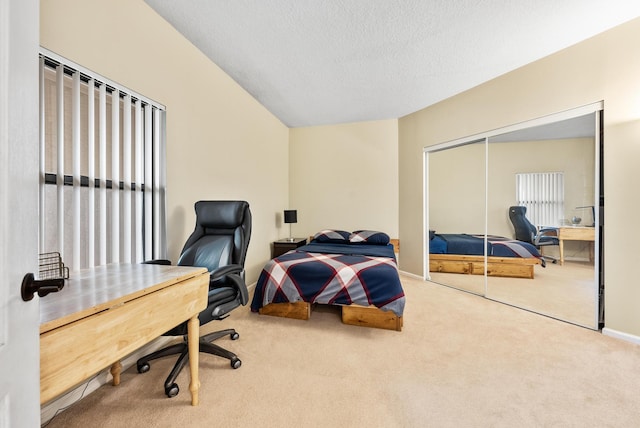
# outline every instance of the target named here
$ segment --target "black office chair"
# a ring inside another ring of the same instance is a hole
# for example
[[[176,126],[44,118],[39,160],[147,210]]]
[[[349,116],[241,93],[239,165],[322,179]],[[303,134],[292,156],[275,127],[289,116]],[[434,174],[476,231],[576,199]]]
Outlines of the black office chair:
[[[527,242],[532,244],[541,251],[541,247],[553,245],[559,245],[558,232],[557,228],[548,227],[538,230],[526,217],[526,207],[522,206],[511,206],[509,209],[509,217],[514,227],[517,240]],[[543,268],[545,258],[553,262],[551,263],[557,263],[557,259],[549,256],[543,255]]]
[[[200,201],[195,204],[196,220],[195,229],[185,244],[177,264],[183,266],[206,267],[210,273],[210,281],[207,308],[198,315],[200,325],[227,317],[230,311],[248,302],[248,292],[244,278],[244,264],[251,233],[251,215],[248,202],[243,201]],[[155,359],[176,354],[180,354],[164,385],[167,397],[175,397],[179,392],[179,388],[175,381],[179,373],[188,361],[187,322],[185,322],[163,334],[163,336],[183,336],[183,342],[166,347],[141,358],[137,362],[137,369],[139,373],[147,372],[150,368],[149,361]],[[227,329],[200,336],[199,351],[220,356],[229,359],[231,367],[235,369],[241,367],[241,360],[233,353],[210,342],[227,335],[234,341],[240,337],[234,329]],[[155,260],[146,263],[171,264],[167,261]]]

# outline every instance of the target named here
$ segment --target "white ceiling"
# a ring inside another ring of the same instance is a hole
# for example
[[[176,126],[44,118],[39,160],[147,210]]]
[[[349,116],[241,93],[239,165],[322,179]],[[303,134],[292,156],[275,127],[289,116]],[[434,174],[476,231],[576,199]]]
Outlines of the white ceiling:
[[[640,16],[640,0],[258,0],[144,0],[156,11],[286,125],[296,127],[398,118],[421,109],[634,18]]]

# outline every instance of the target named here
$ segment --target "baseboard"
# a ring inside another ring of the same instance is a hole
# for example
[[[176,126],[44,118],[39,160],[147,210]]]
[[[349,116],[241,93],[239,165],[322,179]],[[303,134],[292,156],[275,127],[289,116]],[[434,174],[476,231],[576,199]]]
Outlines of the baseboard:
[[[636,344],[640,344],[640,337],[638,336],[629,334],[605,327],[602,330],[602,334]]]
[[[255,288],[257,284],[257,281],[253,283],[248,285],[247,288],[249,292],[249,296],[253,295],[252,294],[252,292]]]
[[[564,261],[586,262],[589,262],[591,263],[594,262],[587,257],[581,257],[569,256],[564,258]],[[558,260],[559,260],[559,255],[558,257],[554,257]]]
[[[112,381],[112,377],[109,366],[86,381],[57,398],[41,406],[41,425],[45,424],[59,413],[96,390],[100,387]],[[169,337],[159,337],[159,338],[142,347],[131,354],[121,361],[123,372],[135,364],[139,358],[165,346],[175,340],[175,338]],[[122,384],[118,387],[127,387]]]
[[[415,279],[420,280],[424,280],[424,278],[423,277],[409,272],[404,271],[400,271],[398,272],[402,275],[408,276]]]

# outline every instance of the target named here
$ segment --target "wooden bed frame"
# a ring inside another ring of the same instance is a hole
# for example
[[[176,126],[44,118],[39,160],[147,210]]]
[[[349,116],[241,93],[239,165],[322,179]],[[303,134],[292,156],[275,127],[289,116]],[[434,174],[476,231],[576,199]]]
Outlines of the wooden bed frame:
[[[391,311],[384,311],[374,306],[367,307],[358,305],[339,305],[341,309],[342,322],[346,324],[392,330],[401,331],[403,323],[403,318],[398,316]],[[311,315],[312,304],[305,302],[296,302],[292,303],[269,303],[258,310],[261,315],[269,315],[304,320],[308,320]]]
[[[398,316],[391,311],[384,311],[374,306],[367,307],[358,305],[339,305],[341,309],[342,322],[346,324],[401,331],[403,323],[403,318]],[[305,302],[296,302],[292,303],[269,303],[258,310],[261,315],[269,315],[304,320],[308,320],[311,315],[312,304]],[[394,253],[399,254],[399,239],[390,239],[390,243],[394,246]],[[311,236],[309,242],[314,238]]]
[[[484,256],[455,255],[451,254],[429,254],[429,272],[457,273],[479,275],[484,275]],[[541,259],[535,258],[501,257],[489,256],[487,259],[487,276],[522,278],[534,279],[534,266],[542,264]]]

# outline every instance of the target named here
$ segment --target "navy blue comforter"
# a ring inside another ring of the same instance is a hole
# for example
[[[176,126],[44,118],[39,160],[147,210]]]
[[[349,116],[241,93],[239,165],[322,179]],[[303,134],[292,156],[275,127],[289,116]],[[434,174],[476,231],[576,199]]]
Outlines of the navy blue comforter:
[[[485,255],[485,243],[483,235],[457,234],[435,234],[429,243],[429,253],[436,254]],[[522,257],[526,258],[531,257],[541,258],[541,255],[535,246],[529,243],[498,236],[488,235],[486,245],[486,253],[488,256],[505,257]]]
[[[280,303],[301,301],[322,304],[375,306],[383,310],[390,310],[402,317],[405,303],[405,297],[399,276],[392,244],[386,245],[316,243],[312,242],[282,255],[268,262],[260,274],[251,306],[252,311],[257,312],[262,306],[272,303]]]

